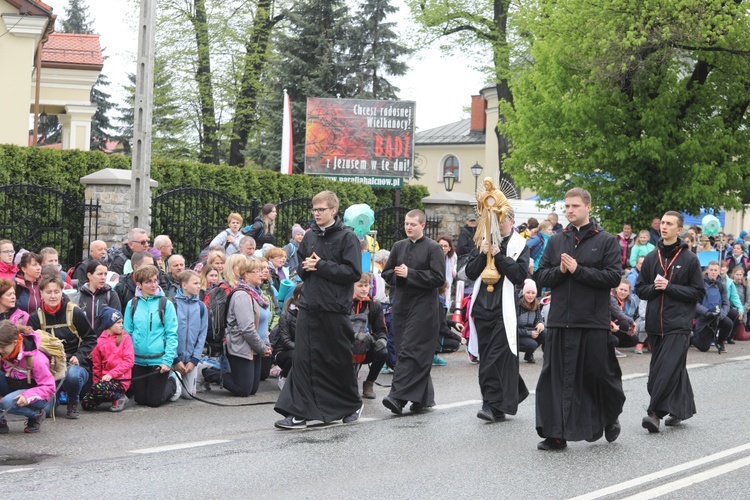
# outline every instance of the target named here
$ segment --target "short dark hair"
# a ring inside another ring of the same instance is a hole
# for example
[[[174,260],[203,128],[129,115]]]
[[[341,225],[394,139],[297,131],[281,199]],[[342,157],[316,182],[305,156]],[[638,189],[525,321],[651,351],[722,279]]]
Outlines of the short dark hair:
[[[681,228],[683,227],[684,223],[684,219],[683,215],[679,212],[670,210],[664,213],[664,216],[672,216],[676,218],[677,218],[677,226]]]

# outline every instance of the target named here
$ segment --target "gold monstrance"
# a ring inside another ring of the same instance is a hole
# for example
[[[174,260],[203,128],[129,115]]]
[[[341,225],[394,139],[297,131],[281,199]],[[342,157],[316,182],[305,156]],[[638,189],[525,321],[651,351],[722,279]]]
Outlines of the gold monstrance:
[[[486,177],[483,182],[484,189],[476,194],[479,219],[475,239],[475,244],[479,248],[485,239],[491,246],[487,253],[487,263],[479,278],[487,285],[487,292],[494,292],[494,285],[502,278],[494,263],[494,257],[491,250],[492,245],[501,246],[502,238],[499,226],[506,218],[511,206],[505,195],[497,187],[490,177]]]

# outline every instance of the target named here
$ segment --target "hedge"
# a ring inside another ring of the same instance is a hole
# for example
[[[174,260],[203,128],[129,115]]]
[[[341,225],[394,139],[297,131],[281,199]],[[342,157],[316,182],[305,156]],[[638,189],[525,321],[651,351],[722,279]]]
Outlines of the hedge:
[[[246,202],[256,198],[261,202],[286,200],[301,197],[311,197],[321,190],[329,189],[337,193],[343,207],[358,203],[366,203],[377,209],[395,205],[395,190],[382,188],[373,189],[365,185],[338,182],[305,175],[282,175],[278,172],[220,165],[200,164],[182,160],[153,159],[150,177],[159,182],[157,194],[181,187],[199,187],[219,191],[238,201]],[[109,155],[96,151],[62,150],[0,145],[0,184],[31,183],[51,187],[70,195],[83,198],[85,187],[78,181],[82,177],[105,168],[130,169],[131,158],[120,155]],[[401,192],[401,207],[424,209],[420,199],[430,194],[424,185],[405,185]]]

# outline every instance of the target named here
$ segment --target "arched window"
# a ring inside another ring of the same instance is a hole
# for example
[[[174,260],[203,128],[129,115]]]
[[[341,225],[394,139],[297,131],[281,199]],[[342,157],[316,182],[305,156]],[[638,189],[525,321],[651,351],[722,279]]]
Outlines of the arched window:
[[[456,182],[460,182],[460,163],[458,159],[455,155],[449,155],[442,161],[442,168],[441,181],[443,176],[449,172],[453,173]]]

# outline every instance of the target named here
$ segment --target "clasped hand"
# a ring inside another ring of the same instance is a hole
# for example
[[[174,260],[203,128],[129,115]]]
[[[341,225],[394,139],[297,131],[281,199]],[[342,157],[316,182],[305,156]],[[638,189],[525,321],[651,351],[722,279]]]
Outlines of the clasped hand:
[[[302,266],[305,271],[315,271],[316,269],[317,263],[320,259],[314,251],[311,256],[307,258],[303,261]]]
[[[561,258],[560,269],[562,273],[568,272],[572,274],[576,271],[577,267],[577,260],[573,258],[573,257],[566,253],[562,253]]]
[[[486,254],[488,253],[488,250],[490,250],[490,246],[487,240],[483,240],[483,241],[480,247],[480,252]],[[500,251],[500,249],[496,244],[492,244],[491,247],[491,252],[493,256],[497,255]]]

